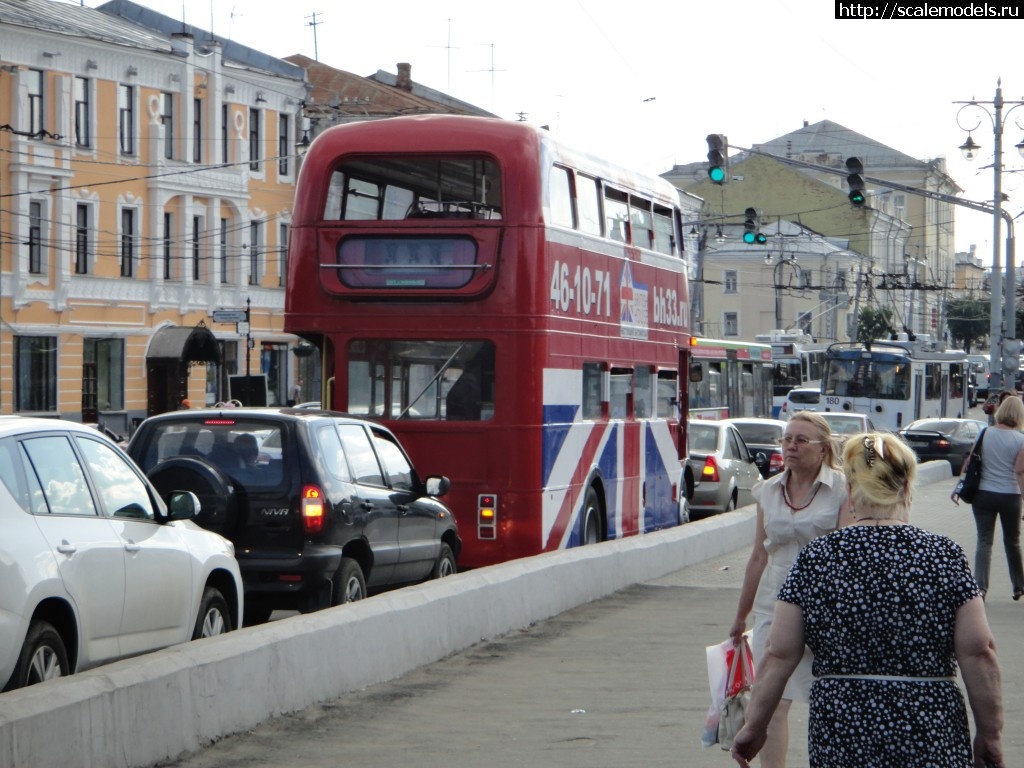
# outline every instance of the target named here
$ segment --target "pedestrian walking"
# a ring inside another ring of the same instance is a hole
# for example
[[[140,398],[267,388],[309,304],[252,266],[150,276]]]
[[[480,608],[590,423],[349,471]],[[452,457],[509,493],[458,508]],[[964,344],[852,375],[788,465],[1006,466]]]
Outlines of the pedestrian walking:
[[[1009,571],[1013,600],[1019,600],[1024,593],[1024,566],[1021,547],[1022,493],[1024,489],[1024,403],[1020,397],[1009,396],[1005,398],[995,413],[993,425],[985,429],[976,448],[982,455],[982,476],[972,506],[977,532],[977,541],[974,563],[974,576],[984,598],[988,591],[995,526],[997,517],[1001,526],[1004,550]],[[955,491],[951,498],[959,506],[959,499]]]
[[[809,701],[808,750],[810,768],[849,768],[859,766],[974,768],[984,765],[1005,768],[1001,743],[1003,720],[1000,673],[982,598],[962,549],[952,539],[909,525],[908,516],[917,460],[910,448],[892,434],[871,433],[852,436],[843,449],[843,470],[849,485],[851,524],[805,545],[779,593],[766,657],[759,663],[745,725],[735,739],[732,756],[745,768],[766,742],[770,721],[787,682],[801,660],[806,644],[814,653],[814,680]],[[960,668],[976,725],[973,749],[964,697],[954,675]]]
[[[756,663],[763,658],[773,616],[777,593],[800,549],[813,539],[837,528],[840,513],[847,499],[846,481],[838,467],[830,426],[819,414],[809,411],[793,413],[782,438],[784,471],[767,480],[759,481],[752,490],[757,503],[755,539],[746,569],[735,620],[729,633],[736,644],[746,630],[746,619],[752,611],[754,622],[751,646]],[[762,768],[784,768],[788,746],[788,713],[792,700],[807,701],[811,682],[811,659],[809,653],[786,688],[768,730],[768,740],[761,755]]]

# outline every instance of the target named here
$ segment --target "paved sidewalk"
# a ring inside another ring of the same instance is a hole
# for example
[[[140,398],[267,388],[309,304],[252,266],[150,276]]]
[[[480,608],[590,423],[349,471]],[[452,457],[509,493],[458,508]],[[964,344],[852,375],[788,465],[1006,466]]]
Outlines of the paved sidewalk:
[[[640,584],[515,633],[476,646],[398,679],[265,724],[253,731],[227,739],[189,758],[161,765],[189,768],[263,768],[298,765],[314,768],[343,765],[384,768],[414,763],[418,768],[605,767],[639,766],[724,767],[735,765],[720,748],[701,748],[699,735],[709,703],[704,646],[723,641],[731,624],[748,552],[743,550]],[[1018,628],[1024,619],[1024,602],[1013,602],[1000,538],[997,534],[987,612],[996,636],[1003,675],[1006,765],[1024,766],[1024,735],[1016,727],[1024,708],[1024,643],[1018,642]],[[952,537],[963,546],[972,560],[976,534],[969,506],[954,507],[948,498],[954,479],[914,491],[913,523]],[[806,705],[793,704],[789,768],[806,767]],[[325,649],[311,664],[345,663],[344,648]]]

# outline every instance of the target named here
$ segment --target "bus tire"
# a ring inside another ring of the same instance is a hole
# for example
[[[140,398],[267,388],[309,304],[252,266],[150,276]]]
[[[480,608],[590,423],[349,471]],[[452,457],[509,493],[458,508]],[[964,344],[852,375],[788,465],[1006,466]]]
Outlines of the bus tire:
[[[582,516],[583,522],[581,530],[582,538],[580,543],[584,546],[601,542],[601,528],[599,520],[601,509],[598,494],[591,485],[586,492]]]

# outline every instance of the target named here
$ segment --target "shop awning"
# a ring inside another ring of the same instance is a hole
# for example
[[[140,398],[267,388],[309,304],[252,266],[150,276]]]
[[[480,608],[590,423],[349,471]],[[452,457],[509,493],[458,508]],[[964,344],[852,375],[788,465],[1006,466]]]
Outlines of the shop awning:
[[[195,327],[187,328],[170,326],[159,329],[152,338],[147,353],[147,361],[162,360],[194,363],[207,362],[220,363],[220,354],[216,338],[208,328],[201,324]]]

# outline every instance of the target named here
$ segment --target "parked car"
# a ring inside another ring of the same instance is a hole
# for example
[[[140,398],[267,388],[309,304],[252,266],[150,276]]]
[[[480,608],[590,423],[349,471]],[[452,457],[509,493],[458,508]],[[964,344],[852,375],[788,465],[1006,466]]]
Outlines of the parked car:
[[[200,507],[193,493],[169,492],[167,505],[130,459],[105,435],[89,426],[51,419],[4,416],[0,418],[0,516],[3,533],[0,549],[4,578],[0,580],[0,675],[6,690],[64,676],[119,659],[194,639],[220,634],[240,625],[243,607],[242,579],[230,542],[192,522]]]
[[[394,434],[382,426],[364,419],[331,412],[285,408],[236,408],[178,411],[151,417],[138,426],[127,450],[162,494],[181,487],[193,491],[204,504],[198,522],[234,541],[245,587],[247,624],[263,621],[276,609],[311,611],[364,598],[368,591],[455,574],[461,543],[453,513],[437,499],[450,487],[446,476],[420,478]]]
[[[898,433],[916,453],[919,461],[944,460],[949,461],[953,475],[960,475],[965,460],[986,423],[980,420],[948,418],[931,418],[914,421]]]
[[[829,425],[833,435],[837,437],[840,444],[844,443],[846,439],[851,435],[866,432],[873,432],[877,430],[870,418],[864,414],[844,412],[819,412]]]
[[[760,473],[754,463],[754,458],[736,427],[724,421],[692,420],[688,426],[689,453],[688,462],[694,474],[696,482],[690,504],[690,518],[695,519],[719,512],[730,511],[753,502],[751,488],[760,478]]]
[[[779,441],[784,434],[787,425],[786,421],[764,418],[731,418],[724,421],[735,426],[754,457],[754,461],[762,477],[767,479],[782,471],[784,467],[782,446]]]
[[[793,388],[787,395],[786,401],[782,404],[779,415],[780,420],[787,421],[795,413],[799,411],[808,410],[815,411],[819,410],[821,393],[819,388]]]

